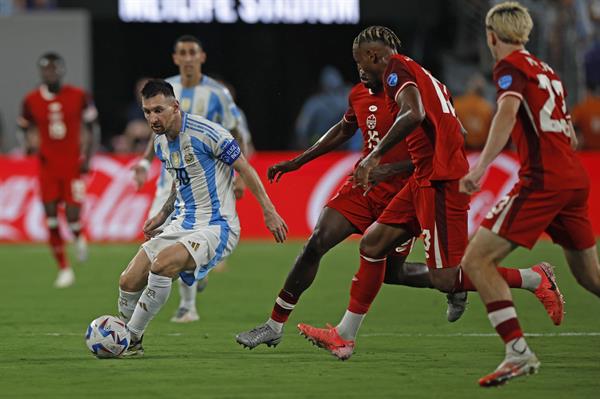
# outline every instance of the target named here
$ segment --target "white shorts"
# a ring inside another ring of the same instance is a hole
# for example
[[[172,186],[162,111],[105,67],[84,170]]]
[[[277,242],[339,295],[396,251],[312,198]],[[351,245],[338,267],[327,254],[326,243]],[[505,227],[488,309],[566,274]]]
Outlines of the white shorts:
[[[177,223],[173,223],[165,227],[162,233],[146,242],[141,245],[152,262],[162,250],[177,243],[183,244],[195,261],[196,267],[194,271],[187,271],[180,273],[180,276],[186,284],[191,285],[196,281],[204,278],[211,269],[215,266],[223,259],[230,255],[239,241],[240,231],[239,225],[229,226],[225,221],[220,224],[207,226],[193,230],[185,230]]]

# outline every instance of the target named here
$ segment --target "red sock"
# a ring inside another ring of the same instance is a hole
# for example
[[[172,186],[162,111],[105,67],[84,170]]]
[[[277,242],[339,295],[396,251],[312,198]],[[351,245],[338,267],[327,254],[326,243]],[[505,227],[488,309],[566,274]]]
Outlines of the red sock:
[[[66,256],[64,248],[64,242],[59,232],[59,228],[49,228],[49,243],[53,254],[58,264],[59,269],[64,269],[69,267]]]
[[[271,319],[280,323],[285,323],[297,303],[298,299],[288,292],[282,289],[279,294],[274,305],[271,316]]]
[[[497,270],[508,284],[510,288],[522,288],[522,281],[521,274],[519,269],[500,267],[498,267]],[[460,268],[455,285],[455,289],[457,292],[466,291],[476,291],[476,289],[466,273]]]
[[[355,275],[352,281],[350,296],[350,302],[348,308],[350,312],[361,314],[367,313],[379,290],[383,282],[385,274],[386,262],[385,258],[380,260],[367,260],[362,253],[360,259],[360,266],[359,270]]]
[[[523,333],[520,326],[513,303],[512,301],[506,300],[497,301],[486,304],[489,319],[492,325],[505,343],[509,342],[516,338],[523,337]]]

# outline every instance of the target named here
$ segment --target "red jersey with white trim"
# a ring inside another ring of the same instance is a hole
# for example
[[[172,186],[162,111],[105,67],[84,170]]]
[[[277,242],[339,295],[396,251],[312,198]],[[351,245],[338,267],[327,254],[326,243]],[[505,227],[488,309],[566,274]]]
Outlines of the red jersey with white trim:
[[[398,54],[391,57],[383,77],[385,90],[388,96],[388,106],[395,117],[399,109],[396,101],[399,93],[409,85],[414,85],[419,91],[426,115],[423,123],[406,137],[408,148],[412,161],[415,166],[414,176],[420,186],[428,186],[434,181],[443,181],[459,179],[467,173],[469,168],[464,149],[464,140],[460,123],[457,118],[451,102],[451,95],[446,87],[416,62],[405,55]]]
[[[363,136],[363,146],[361,159],[367,156],[381,140],[386,135],[394,121],[394,117],[388,109],[385,92],[382,90],[376,93],[367,88],[362,83],[358,83],[352,88],[349,94],[349,106],[343,118],[348,122],[358,124]],[[396,145],[382,157],[380,164],[384,164],[410,160],[407,146],[405,140]],[[383,189],[389,192],[397,192],[404,186],[405,180],[410,174],[408,173],[401,173],[385,181],[378,184],[372,191],[376,188]]]
[[[58,175],[73,173],[79,173],[80,157],[80,133],[83,120],[90,122],[96,119],[97,112],[91,100],[82,89],[68,85],[63,85],[58,93],[52,93],[43,85],[28,94],[24,99],[21,117],[18,122],[22,128],[28,128],[35,124],[38,130],[40,139],[40,155],[43,171]]]
[[[521,165],[519,173],[521,184],[534,189],[555,190],[584,188],[589,186],[589,179],[579,159],[571,147],[569,126],[570,116],[567,110],[565,98],[566,92],[560,79],[549,66],[525,50],[516,50],[501,60],[494,66],[494,79],[497,89],[498,101],[509,94],[522,100],[512,132],[512,138],[517,148]]]

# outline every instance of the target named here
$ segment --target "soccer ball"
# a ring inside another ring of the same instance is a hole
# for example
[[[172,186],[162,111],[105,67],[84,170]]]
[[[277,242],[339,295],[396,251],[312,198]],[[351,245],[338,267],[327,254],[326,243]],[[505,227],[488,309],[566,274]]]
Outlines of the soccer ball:
[[[130,333],[124,322],[113,316],[105,315],[99,317],[91,322],[87,329],[85,336],[85,340],[88,348],[97,358],[113,358],[118,357],[127,349],[130,342]]]

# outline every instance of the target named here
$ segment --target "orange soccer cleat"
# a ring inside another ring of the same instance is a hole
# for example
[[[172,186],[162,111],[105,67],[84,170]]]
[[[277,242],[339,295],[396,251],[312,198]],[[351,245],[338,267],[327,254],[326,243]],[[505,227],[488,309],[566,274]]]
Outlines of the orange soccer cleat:
[[[564,316],[564,299],[558,287],[553,270],[553,266],[545,262],[543,262],[531,268],[540,275],[542,280],[538,288],[533,292],[544,306],[553,323],[557,326],[561,324]]]
[[[345,340],[340,336],[335,328],[328,324],[326,329],[316,328],[306,324],[301,323],[297,326],[303,336],[315,345],[328,351],[337,358],[341,360],[347,360],[352,356],[354,348],[354,341],[350,340]]]

